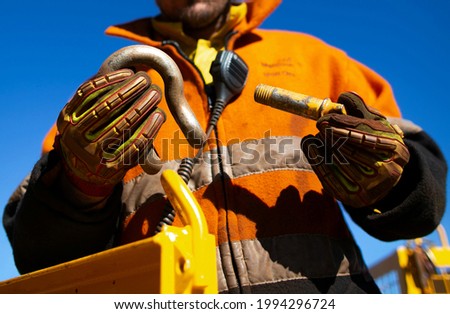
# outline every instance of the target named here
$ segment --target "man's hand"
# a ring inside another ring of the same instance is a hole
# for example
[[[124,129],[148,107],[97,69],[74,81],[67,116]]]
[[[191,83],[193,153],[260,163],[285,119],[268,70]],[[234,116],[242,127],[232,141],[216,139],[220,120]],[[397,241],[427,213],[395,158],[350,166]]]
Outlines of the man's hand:
[[[161,99],[161,90],[156,86],[151,84],[151,80],[147,74],[143,72],[135,73],[128,68],[92,78],[81,85],[73,97],[62,110],[57,121],[58,135],[56,142],[56,148],[62,155],[67,176],[72,183],[85,194],[95,196],[108,196],[114,187],[121,181],[128,170],[144,160],[146,155],[152,147],[153,140],[165,120],[165,113],[156,107]]]
[[[353,93],[342,93],[337,101],[344,105],[348,115],[336,114],[328,114],[319,119],[316,124],[319,132],[316,136],[308,135],[302,141],[302,148],[312,168],[320,180],[325,190],[347,205],[357,208],[371,205],[385,197],[398,182],[403,172],[403,168],[409,160],[409,152],[403,141],[403,133],[396,125],[392,125],[376,110],[365,105],[364,101],[357,95]]]

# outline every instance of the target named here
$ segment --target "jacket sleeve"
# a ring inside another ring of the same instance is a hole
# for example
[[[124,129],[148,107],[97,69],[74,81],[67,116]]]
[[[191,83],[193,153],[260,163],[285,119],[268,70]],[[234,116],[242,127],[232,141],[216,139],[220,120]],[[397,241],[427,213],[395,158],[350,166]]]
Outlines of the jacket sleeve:
[[[399,182],[383,200],[373,206],[365,208],[346,208],[353,220],[369,234],[381,240],[388,241],[421,237],[430,233],[437,227],[441,220],[444,212],[446,199],[446,183],[447,165],[443,155],[439,148],[429,135],[417,126],[407,120],[395,119],[394,123],[398,124],[405,133],[405,142],[410,152],[410,161],[406,166]]]
[[[447,165],[443,155],[438,146],[426,132],[412,122],[402,118],[390,84],[380,75],[361,63],[348,57],[345,66],[343,85],[340,86],[340,92],[351,90],[359,93],[367,104],[376,108],[390,120],[401,128],[405,135],[404,141],[410,152],[410,160],[406,166],[399,182],[383,200],[373,206],[356,209],[343,205],[354,221],[358,225],[369,234],[383,241],[390,241],[415,238],[425,236],[434,230],[441,221],[445,207]]]
[[[50,266],[101,251],[112,246],[120,210],[121,186],[117,187],[113,194],[101,208],[80,208],[69,202],[63,195],[58,178],[61,174],[61,168],[57,154],[53,151],[43,156],[35,166],[30,176],[22,182],[10,199],[4,210],[3,223],[12,247],[16,265],[20,273],[25,273]]]

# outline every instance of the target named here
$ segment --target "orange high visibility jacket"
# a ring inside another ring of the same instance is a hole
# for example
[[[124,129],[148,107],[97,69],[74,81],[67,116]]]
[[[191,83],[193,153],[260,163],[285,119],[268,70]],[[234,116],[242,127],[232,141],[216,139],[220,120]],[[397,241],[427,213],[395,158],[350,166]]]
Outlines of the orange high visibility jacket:
[[[352,90],[360,94],[367,103],[373,105],[386,115],[398,117],[399,112],[389,85],[374,72],[352,60],[344,53],[310,36],[289,32],[260,30],[254,29],[280,1],[254,1],[249,7],[248,19],[237,27],[238,34],[232,37],[231,47],[249,66],[248,81],[241,95],[227,106],[218,122],[216,131],[200,164],[196,166],[189,184],[205,213],[210,231],[217,239],[219,291],[265,291],[273,286],[289,288],[303,281],[302,286],[311,285],[310,280],[336,278],[352,289],[351,277],[361,280],[368,277],[364,264],[349,232],[336,202],[324,192],[319,181],[308,165],[300,149],[301,136],[317,133],[315,122],[257,104],[252,97],[257,84],[263,83],[319,97],[336,99],[341,92]],[[145,175],[139,167],[126,176],[124,188],[126,214],[121,239],[124,243],[151,236],[161,216],[164,200],[158,176]],[[150,19],[143,19],[132,23],[108,28],[107,34],[125,37],[140,43],[158,47],[170,55],[181,69],[185,82],[185,94],[200,124],[206,129],[210,111],[204,85],[199,71],[177,51],[174,45],[152,39]],[[180,159],[193,154],[170,114],[168,120],[159,133],[154,145],[157,151],[167,163],[165,167],[176,169]],[[153,74],[154,82],[163,87],[163,82]],[[169,112],[164,102],[160,107]],[[366,283],[368,291],[376,291]]]
[[[255,103],[253,95],[256,86],[262,83],[322,98],[330,97],[334,101],[343,91],[355,91],[369,104],[390,118],[400,118],[400,114],[389,84],[373,71],[349,57],[343,52],[309,35],[291,32],[257,29],[259,25],[281,1],[277,0],[256,0],[248,3],[247,18],[236,27],[237,33],[231,37],[229,45],[249,66],[248,81],[241,95],[233,100],[225,109],[199,163],[195,167],[189,184],[205,214],[210,232],[216,236],[219,292],[378,292],[377,288],[369,274],[356,244],[349,231],[337,202],[326,193],[302,153],[299,142],[304,135],[317,133],[315,122],[310,120]],[[120,203],[124,212],[119,242],[126,243],[151,236],[160,219],[166,201],[157,175],[147,175],[138,165],[125,176]],[[174,42],[161,39],[152,27],[150,17],[108,28],[107,34],[126,38],[136,42],[160,48],[172,57],[182,72],[186,97],[201,125],[206,129],[210,111],[205,85],[198,69],[178,51]],[[181,158],[194,155],[163,100],[160,106],[167,114],[168,118],[154,142],[155,149],[165,162],[164,168],[177,169]],[[370,209],[364,213],[364,219],[376,222],[379,215]],[[149,71],[154,83],[162,87],[163,83],[159,76]],[[400,119],[396,121],[407,134],[407,126]],[[382,238],[382,227],[372,232]],[[174,224],[179,225],[180,221],[176,218]]]

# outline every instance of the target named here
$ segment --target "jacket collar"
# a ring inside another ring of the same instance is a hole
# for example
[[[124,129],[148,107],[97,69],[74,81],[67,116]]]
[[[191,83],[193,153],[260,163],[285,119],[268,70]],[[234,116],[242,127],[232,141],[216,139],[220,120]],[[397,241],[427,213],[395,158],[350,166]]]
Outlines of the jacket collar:
[[[151,19],[153,29],[158,33],[165,37],[174,40],[179,43],[182,48],[187,52],[195,50],[198,43],[197,39],[187,36],[183,31],[181,22],[173,22],[159,21],[156,19]],[[230,8],[230,12],[228,20],[222,27],[222,28],[215,33],[207,40],[199,40],[199,41],[207,41],[209,46],[218,47],[223,46],[224,40],[228,33],[232,31],[242,23],[246,21],[247,6],[244,2],[238,5],[234,5]]]
[[[162,39],[155,30],[152,25],[152,18],[144,18],[130,22],[109,27],[105,32],[108,35],[120,37],[135,41],[140,43],[158,47],[162,45]],[[245,19],[235,27],[236,34],[230,42],[231,47],[235,40],[243,34],[247,33],[261,25],[262,22],[278,7],[282,0],[251,0],[247,2],[247,14]]]

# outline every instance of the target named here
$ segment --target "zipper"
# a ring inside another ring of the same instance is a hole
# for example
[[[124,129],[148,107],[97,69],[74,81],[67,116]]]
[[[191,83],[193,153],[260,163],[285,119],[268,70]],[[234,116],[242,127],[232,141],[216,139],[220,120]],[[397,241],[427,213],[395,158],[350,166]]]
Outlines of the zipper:
[[[211,111],[213,105],[214,89],[212,86],[206,84],[206,83],[202,75],[200,70],[197,66],[181,48],[179,44],[179,43],[174,40],[164,40],[161,42],[162,46],[166,45],[170,45],[174,47],[183,59],[186,61],[196,70],[200,77],[203,83],[204,89],[207,97],[208,107],[209,111]]]
[[[232,265],[238,288],[241,294],[243,291],[235,256],[233,249],[229,231],[229,224],[228,213],[229,211],[227,197],[225,173],[223,166],[223,153],[220,144],[218,130],[216,125],[214,131],[216,144],[220,179],[222,184],[222,192],[224,197],[223,202],[226,215],[227,240],[231,257]],[[215,100],[215,92],[213,84],[207,85],[198,67],[181,48],[178,42],[171,40],[164,40],[161,42],[162,46],[169,45],[174,47],[181,57],[191,65],[195,69],[202,79],[204,90],[207,97],[208,107],[210,113]],[[238,32],[232,30],[225,38],[225,49],[228,49],[228,43],[230,38]]]
[[[224,176],[225,172],[223,166],[223,160],[224,160],[223,156],[222,147],[218,144],[220,144],[218,131],[217,126],[213,128],[216,139],[217,154],[218,160],[219,169],[220,177],[222,185],[222,192],[224,196],[223,202],[226,214],[225,218],[226,224],[227,236],[227,240],[232,263],[233,270],[235,275],[237,284],[237,288],[239,289],[239,293],[243,293],[243,289],[240,278],[239,273],[240,273],[236,262],[235,253],[233,249],[231,238],[229,230],[230,230],[229,225],[229,218],[228,195],[226,187],[226,177]]]

